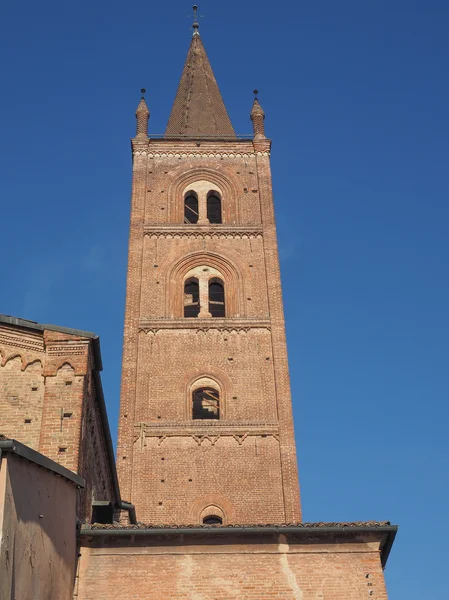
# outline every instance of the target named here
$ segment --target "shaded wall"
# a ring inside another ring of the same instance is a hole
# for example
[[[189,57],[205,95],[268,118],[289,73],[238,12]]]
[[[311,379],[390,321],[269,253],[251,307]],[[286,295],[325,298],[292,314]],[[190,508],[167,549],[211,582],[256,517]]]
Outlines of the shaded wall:
[[[70,600],[72,596],[76,556],[76,487],[65,479],[27,460],[9,453],[2,456],[0,470],[0,600]]]

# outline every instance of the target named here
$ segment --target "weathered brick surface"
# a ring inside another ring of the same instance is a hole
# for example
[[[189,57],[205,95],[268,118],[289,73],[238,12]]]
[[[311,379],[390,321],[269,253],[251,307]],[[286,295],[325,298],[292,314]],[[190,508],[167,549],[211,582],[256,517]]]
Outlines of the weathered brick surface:
[[[20,357],[16,357],[9,360],[1,369],[0,420],[0,432],[9,437],[13,437],[20,440],[36,450],[39,445],[44,388],[44,379],[42,375],[42,364],[38,362],[30,364],[23,371]]]
[[[101,418],[100,411],[96,396],[96,390],[92,370],[88,370],[85,380],[80,439],[80,447],[78,472],[86,481],[86,486],[83,492],[79,497],[79,514],[83,520],[90,520],[92,500],[109,500],[114,504],[118,501],[112,479],[112,469],[108,459],[105,436]]]
[[[331,540],[326,544],[290,544],[281,534],[276,543],[220,543],[219,538],[209,543],[184,545],[165,541],[161,538],[152,544],[140,543],[137,537],[131,544],[120,540],[81,548],[79,576],[75,597],[79,600],[162,600],[170,599],[217,600],[249,599],[332,600],[387,600],[387,595],[379,555],[379,540],[351,543],[343,543]],[[130,573],[124,584],[123,573]]]
[[[249,141],[201,141],[141,140],[133,140],[134,160],[121,404],[119,429],[118,462],[122,491],[136,506],[138,518],[144,521],[198,523],[210,494],[216,494],[228,505],[228,512],[221,507],[228,522],[293,522],[301,519],[284,325],[267,140]],[[191,272],[199,275],[207,269],[225,283],[226,318],[183,318],[183,284]],[[193,421],[191,413],[192,385],[202,377],[214,382],[220,393],[222,415],[219,421]],[[222,198],[223,224],[210,224],[205,217],[203,196],[207,190],[217,190]],[[200,216],[198,224],[184,224],[184,194],[188,189],[199,190]]]
[[[86,489],[78,493],[78,517],[84,520],[90,518],[92,499],[117,501],[112,479],[112,470],[108,460],[104,431],[100,416],[93,376],[95,367],[92,352],[92,339],[55,331],[31,331],[25,328],[6,324],[0,327],[0,434],[18,440],[85,478],[87,483]]]

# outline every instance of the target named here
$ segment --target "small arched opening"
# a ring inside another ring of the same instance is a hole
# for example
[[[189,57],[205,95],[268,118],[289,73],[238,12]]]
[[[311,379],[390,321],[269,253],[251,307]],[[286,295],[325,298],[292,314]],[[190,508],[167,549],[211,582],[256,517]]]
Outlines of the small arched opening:
[[[207,218],[210,224],[222,224],[222,215],[221,198],[218,192],[214,191],[210,191],[207,195]]]
[[[184,223],[194,224],[198,222],[199,215],[199,211],[198,196],[194,191],[190,190],[185,194],[184,201]]]
[[[192,278],[187,279],[184,285],[184,317],[197,317],[200,311],[200,302],[199,287],[199,283],[197,278],[192,277]]]
[[[207,387],[203,387],[193,391],[192,396],[192,419],[220,419],[220,402],[218,390]]]
[[[225,292],[224,285],[222,280],[218,278],[213,278],[209,280],[209,312],[212,317],[225,317],[226,312],[225,309]]]
[[[223,524],[223,518],[217,515],[207,515],[209,516],[203,518],[202,523],[208,525],[214,525]]]

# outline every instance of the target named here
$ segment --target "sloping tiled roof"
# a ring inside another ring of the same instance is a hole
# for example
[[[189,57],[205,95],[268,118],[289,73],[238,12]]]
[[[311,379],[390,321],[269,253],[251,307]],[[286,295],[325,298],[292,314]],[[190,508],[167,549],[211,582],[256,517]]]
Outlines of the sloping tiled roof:
[[[114,539],[119,537],[134,545],[136,536],[143,538],[160,538],[160,536],[193,536],[199,539],[211,536],[216,540],[220,539],[227,539],[234,534],[238,536],[252,535],[271,536],[283,533],[301,538],[312,539],[332,539],[332,535],[352,537],[372,533],[384,537],[381,546],[381,565],[385,567],[398,527],[391,525],[389,521],[371,521],[359,522],[333,522],[299,523],[251,525],[166,525],[148,524],[124,525],[119,523],[82,525],[79,534],[84,540],[89,540],[95,543],[95,538],[99,539],[103,544],[108,537]]]
[[[210,64],[204,47],[199,35],[194,35],[192,39],[172,110],[164,137],[190,136],[195,137],[224,137],[235,138],[235,133],[228,115]]]
[[[305,529],[340,528],[354,528],[387,527],[392,524],[388,521],[367,521],[365,522],[360,521],[356,522],[324,522],[302,523],[274,524],[230,525],[170,525],[148,524],[125,525],[120,523],[108,524],[102,524],[96,523],[87,526],[83,526],[84,530],[90,529],[95,530],[145,530],[162,529],[166,530],[189,529],[198,529],[196,530],[215,528],[223,528],[241,530],[256,528],[292,528]]]

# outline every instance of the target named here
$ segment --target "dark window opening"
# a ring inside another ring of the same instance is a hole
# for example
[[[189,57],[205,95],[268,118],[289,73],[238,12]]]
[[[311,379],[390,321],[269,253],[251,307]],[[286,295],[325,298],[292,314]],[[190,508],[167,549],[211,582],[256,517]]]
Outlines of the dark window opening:
[[[193,192],[191,191],[186,194],[184,201],[184,222],[193,224],[198,222],[198,196]]]
[[[220,279],[212,279],[209,283],[209,311],[212,317],[225,317],[225,297],[224,286]]]
[[[113,523],[113,507],[110,501],[94,501],[92,504],[92,523],[111,524]]]
[[[209,515],[203,519],[203,524],[209,524],[207,525],[216,524],[222,524],[222,522],[223,522],[221,517],[214,515]]]
[[[221,204],[221,200],[219,196],[216,192],[209,192],[207,199],[207,217],[210,223],[215,224],[222,224]]]
[[[210,388],[201,388],[193,392],[192,413],[192,419],[219,419],[220,416],[219,411],[219,393],[217,390]]]
[[[199,292],[199,284],[197,278],[191,278],[186,281],[184,287],[184,317],[197,317],[200,311]]]

